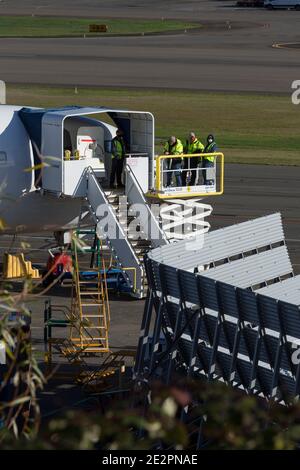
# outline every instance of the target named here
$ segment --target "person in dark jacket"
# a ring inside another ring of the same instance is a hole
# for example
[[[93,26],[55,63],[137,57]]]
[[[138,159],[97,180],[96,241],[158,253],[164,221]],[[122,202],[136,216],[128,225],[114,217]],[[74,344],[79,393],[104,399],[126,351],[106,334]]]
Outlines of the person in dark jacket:
[[[215,163],[215,157],[213,156],[204,156],[202,161],[202,165],[204,169],[202,170],[203,180],[204,185],[214,185],[215,181],[212,179],[208,179],[207,176],[207,172],[206,168],[213,168]],[[207,138],[207,143],[203,152],[205,154],[209,154],[214,153],[218,151],[218,147],[212,134],[209,134]]]

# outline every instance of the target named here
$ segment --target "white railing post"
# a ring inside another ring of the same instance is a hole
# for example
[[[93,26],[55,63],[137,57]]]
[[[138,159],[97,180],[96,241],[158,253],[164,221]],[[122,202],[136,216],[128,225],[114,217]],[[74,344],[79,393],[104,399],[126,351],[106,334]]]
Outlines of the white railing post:
[[[4,81],[0,80],[0,104],[5,105],[6,103],[6,85]]]

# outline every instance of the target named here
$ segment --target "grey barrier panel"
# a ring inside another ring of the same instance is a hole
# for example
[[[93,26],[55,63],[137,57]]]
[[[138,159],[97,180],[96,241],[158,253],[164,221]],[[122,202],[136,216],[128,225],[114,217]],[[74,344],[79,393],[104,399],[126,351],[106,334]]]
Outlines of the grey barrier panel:
[[[281,310],[282,322],[284,326],[286,334],[295,338],[300,338],[300,309],[298,306],[285,302],[280,302]]]
[[[152,263],[146,255],[144,259],[145,270],[149,286],[148,288],[141,327],[134,370],[134,377],[139,378],[145,366],[145,361],[148,350],[150,355],[149,347],[151,339],[149,334],[152,333],[151,324],[153,315],[153,311],[157,312],[159,308],[159,298],[157,295],[157,288],[160,289],[160,283],[156,284],[156,278],[159,280],[158,263]],[[158,269],[155,274],[154,269]]]
[[[163,266],[164,278],[165,286],[167,291],[167,295],[173,296],[177,298],[180,296],[180,292],[179,278],[177,272],[177,270],[171,267],[165,265],[161,265]]]
[[[277,331],[278,333],[280,330],[280,323],[278,313],[278,300],[258,295],[257,299],[258,301],[260,316],[260,323],[262,327]]]
[[[179,273],[180,278],[185,287],[183,292],[184,298],[184,300],[188,301],[196,305],[199,305],[199,293],[198,288],[197,277],[192,273],[190,273],[186,271],[180,270]]]
[[[220,229],[205,234],[204,245],[200,250],[197,242],[189,242],[185,240],[176,242],[176,249],[173,244],[152,250],[149,255],[152,259],[174,267],[187,270],[191,270],[200,265],[205,265],[249,252],[280,243],[284,243],[284,236],[280,213],[274,214]]]
[[[173,370],[176,361],[187,374],[205,375],[209,380],[218,379],[252,392],[280,400],[289,401],[299,393],[299,379],[297,375],[299,367],[291,362],[292,343],[285,338],[288,334],[300,340],[300,316],[298,307],[263,296],[198,275],[185,272],[161,265],[148,259],[147,264],[151,266],[149,271],[158,273],[163,279],[155,279],[155,285],[163,286],[152,305],[156,311],[156,320],[154,328],[149,334],[154,334],[157,342],[153,344],[151,371],[156,365],[159,358],[159,350],[154,348],[163,332],[170,350],[169,359],[169,370]],[[199,313],[201,304],[203,308],[202,317]],[[150,278],[150,291],[152,287]],[[288,321],[284,321],[287,315]]]
[[[219,291],[221,295],[222,299],[223,308],[227,314],[236,318],[240,317],[239,316],[239,308],[238,301],[236,293],[236,288],[233,286],[221,282],[217,284],[219,285]]]
[[[197,276],[200,278],[201,294],[201,299],[203,304],[205,308],[208,308],[212,310],[218,311],[218,302],[217,295],[215,287],[216,281],[208,278]]]
[[[271,297],[275,297],[280,300],[289,302],[294,304],[300,306],[300,275],[290,278],[286,279],[279,283],[269,285],[257,291],[259,293]]]
[[[239,260],[227,263],[217,267],[205,271],[200,275],[227,283],[238,287],[247,288],[288,275],[292,275],[293,271],[291,263],[288,254],[286,246],[281,246],[268,251],[267,251]]]
[[[145,257],[145,261],[149,290],[142,326],[137,359],[139,373],[148,377],[156,373],[162,361],[168,372],[164,376],[169,381],[175,367],[185,371],[186,375],[202,376],[210,380],[220,380],[266,398],[287,402],[299,396],[300,384],[300,364],[291,360],[296,344],[300,345],[300,304],[283,301],[291,298],[298,302],[298,297],[299,279],[295,278],[280,280],[281,276],[292,275],[292,269],[283,238],[280,215],[276,214],[247,227],[255,227],[255,232],[251,233],[252,238],[260,234],[259,240],[268,245],[269,240],[278,240],[280,246],[271,246],[273,242],[269,244],[269,250],[256,250],[256,254],[244,252],[245,258],[230,261],[197,274],[152,259],[152,251]],[[150,364],[143,370],[143,346],[148,343],[150,337],[153,337],[150,353]],[[255,292],[244,288],[260,284],[270,280],[272,284]],[[159,353],[159,341],[163,333],[167,346],[167,353]],[[240,225],[235,227],[239,234],[244,233]],[[172,248],[177,253],[178,244]],[[234,239],[234,230],[230,234]],[[272,235],[273,228],[276,233]]]

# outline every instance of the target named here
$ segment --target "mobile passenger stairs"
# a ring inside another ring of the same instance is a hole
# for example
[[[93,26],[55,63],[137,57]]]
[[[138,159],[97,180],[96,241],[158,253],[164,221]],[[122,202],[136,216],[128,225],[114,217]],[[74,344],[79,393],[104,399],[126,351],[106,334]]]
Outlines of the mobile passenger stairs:
[[[201,159],[204,155],[183,155],[175,158],[182,160],[187,176],[197,170],[196,184],[192,186],[177,187],[172,184],[168,186],[168,172],[172,171],[169,156],[155,157],[154,134],[154,117],[150,112],[118,110],[100,107],[66,107],[58,109],[38,109],[24,108],[18,112],[32,140],[36,167],[36,179],[43,197],[57,197],[66,209],[71,201],[78,203],[78,227],[93,227],[105,250],[114,258],[114,270],[120,270],[133,296],[140,298],[144,297],[146,292],[146,279],[143,261],[144,254],[150,249],[155,248],[190,235],[202,235],[209,230],[209,223],[204,219],[212,212],[212,206],[199,202],[203,197],[223,194],[224,158],[222,153],[210,154],[215,157],[214,168],[207,170],[201,169]],[[118,126],[123,129],[125,141],[129,150],[124,167],[125,190],[110,190],[107,183],[111,166],[111,142]],[[202,171],[212,172],[210,185],[202,184]],[[191,162],[196,157],[199,161],[198,169],[191,171]],[[41,173],[39,167],[42,159],[43,166]]]

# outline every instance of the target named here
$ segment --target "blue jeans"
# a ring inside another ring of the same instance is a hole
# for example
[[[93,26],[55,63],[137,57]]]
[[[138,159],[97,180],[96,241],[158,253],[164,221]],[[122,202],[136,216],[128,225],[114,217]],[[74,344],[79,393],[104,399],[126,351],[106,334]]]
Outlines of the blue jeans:
[[[207,177],[207,172],[206,170],[202,170],[203,181],[204,185],[212,185],[214,184],[214,180],[208,180]],[[213,168],[214,166],[214,162],[204,159],[203,160],[202,166],[205,168]]]
[[[175,160],[174,162],[173,160],[171,167],[167,169],[172,170],[174,170],[175,177],[176,181],[176,185],[177,187],[181,187],[182,185],[182,179],[181,172],[182,174],[181,160]],[[173,171],[169,171],[167,174],[167,186],[171,186]]]

